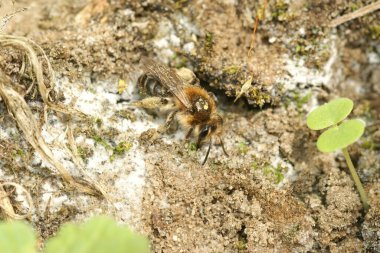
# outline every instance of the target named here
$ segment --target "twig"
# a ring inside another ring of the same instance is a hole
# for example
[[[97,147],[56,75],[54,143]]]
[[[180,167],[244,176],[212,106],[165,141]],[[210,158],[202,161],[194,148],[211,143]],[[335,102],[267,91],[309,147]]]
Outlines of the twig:
[[[256,31],[258,27],[259,23],[259,16],[260,15],[256,14],[254,26],[252,34],[251,39],[250,47],[248,53],[248,57],[249,59],[252,53],[255,41]],[[267,4],[267,0],[265,0],[264,3],[263,9],[262,10],[261,15],[264,20],[265,17],[265,11]]]
[[[344,15],[333,20],[331,22],[329,26],[331,27],[335,27],[340,25],[346,22],[357,18],[363,16],[380,8],[380,1],[374,3],[363,7],[351,13]]]
[[[244,94],[247,93],[251,86],[253,80],[254,72],[252,68],[250,67],[254,64],[250,65],[248,61],[254,61],[254,57],[251,58],[256,36],[256,32],[260,21],[259,14],[256,14],[255,21],[251,38],[250,46],[247,55],[247,59],[248,69],[250,73],[250,74],[247,81],[243,84],[240,91],[236,96],[234,103]],[[265,17],[265,12],[267,5],[267,0],[264,0],[264,5],[261,11],[261,16],[263,20]]]

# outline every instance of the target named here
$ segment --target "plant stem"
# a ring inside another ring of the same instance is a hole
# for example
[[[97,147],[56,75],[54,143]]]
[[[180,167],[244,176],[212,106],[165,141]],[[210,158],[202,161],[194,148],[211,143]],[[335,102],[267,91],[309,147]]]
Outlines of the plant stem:
[[[366,212],[369,208],[368,199],[366,194],[359,177],[352,162],[349,154],[347,150],[347,148],[343,148],[342,150],[349,169],[352,177],[353,179],[360,196],[360,198],[363,204],[364,209]]]

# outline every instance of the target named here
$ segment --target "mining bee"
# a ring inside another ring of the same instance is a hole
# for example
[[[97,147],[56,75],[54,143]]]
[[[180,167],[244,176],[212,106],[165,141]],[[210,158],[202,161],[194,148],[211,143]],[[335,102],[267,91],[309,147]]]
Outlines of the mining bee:
[[[192,71],[188,70],[184,73],[184,77],[180,77],[174,69],[169,68],[164,65],[149,59],[145,58],[141,60],[143,72],[139,77],[137,81],[140,92],[148,97],[137,102],[135,105],[146,108],[164,108],[170,112],[167,117],[166,122],[159,130],[161,133],[167,131],[175,118],[186,131],[187,129],[186,140],[192,135],[197,138],[196,146],[198,150],[203,143],[208,142],[208,150],[202,164],[203,166],[206,162],[213,143],[213,138],[217,137],[225,155],[228,156],[221,137],[223,130],[223,120],[221,116],[217,114],[216,107],[216,103],[212,95],[193,81],[197,79]]]

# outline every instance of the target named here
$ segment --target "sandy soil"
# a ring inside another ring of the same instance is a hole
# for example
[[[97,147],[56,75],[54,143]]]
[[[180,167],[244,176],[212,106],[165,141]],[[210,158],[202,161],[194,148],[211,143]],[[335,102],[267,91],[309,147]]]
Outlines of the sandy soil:
[[[44,121],[44,105],[36,90],[24,97],[41,126],[41,134],[57,158],[74,177],[82,175],[71,154],[67,133],[68,125],[72,130],[80,158],[87,173],[106,188],[108,199],[83,194],[73,189],[68,189],[51,164],[45,162],[26,140],[2,100],[0,104],[0,182],[12,181],[23,185],[31,194],[35,207],[28,218],[43,240],[54,235],[65,221],[81,221],[95,214],[108,214],[148,236],[153,252],[380,252],[380,102],[380,82],[379,11],[334,28],[327,27],[331,20],[375,1],[284,1],[280,0],[268,1],[257,31],[252,56],[248,57],[254,20],[263,8],[265,1],[228,0],[206,1],[151,1],[94,0],[77,3],[70,1],[4,1],[0,2],[0,18],[24,7],[25,11],[16,14],[4,27],[2,33],[25,36],[42,45],[56,74],[56,99],[85,113],[87,118],[71,117],[49,110]],[[194,71],[203,87],[215,94],[218,100],[218,109],[224,120],[224,141],[229,157],[224,156],[221,146],[215,145],[205,166],[200,166],[207,149],[194,150],[192,141],[185,142],[181,128],[159,136],[155,130],[166,120],[162,114],[133,107],[130,103],[140,99],[134,77],[140,68],[139,61],[142,56],[149,57],[175,68],[186,67]],[[348,149],[370,199],[371,209],[365,213],[341,152],[322,154],[316,148],[317,133],[306,127],[306,115],[312,108],[338,96],[348,96],[356,102],[352,116],[362,118],[368,124],[364,136]],[[23,56],[18,50],[0,47],[0,67],[17,85],[17,90],[22,91],[33,82],[29,72],[21,74]],[[20,213],[27,212],[28,204],[17,190],[11,197],[15,210]],[[235,104],[234,100],[251,73],[253,83]],[[121,95],[118,91],[119,79],[125,80],[127,86]],[[11,193],[12,187],[4,187]]]

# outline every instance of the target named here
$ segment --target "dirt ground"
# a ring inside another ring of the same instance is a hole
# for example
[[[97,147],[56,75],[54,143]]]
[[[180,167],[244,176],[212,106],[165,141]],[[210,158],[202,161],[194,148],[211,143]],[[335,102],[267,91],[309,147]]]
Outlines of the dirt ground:
[[[68,189],[52,165],[46,162],[26,140],[4,103],[0,99],[0,182],[16,182],[26,188],[32,196],[34,207],[28,220],[37,230],[42,241],[54,235],[65,221],[81,221],[95,214],[109,214],[147,236],[151,243],[152,252],[380,252],[380,10],[333,28],[328,27],[332,20],[376,1],[311,1],[185,0],[174,1],[160,0],[24,1],[0,1],[0,28],[3,34],[25,36],[42,46],[56,75],[55,100],[85,113],[86,119],[47,110],[44,118],[44,104],[35,87],[25,98],[39,124],[42,136],[56,158],[73,176],[80,177],[81,173],[71,153],[67,133],[71,128],[81,162],[87,174],[105,187],[107,198],[80,193],[75,189]],[[134,75],[141,68],[139,61],[142,56],[154,59],[174,68],[186,67],[194,71],[202,86],[217,96],[218,110],[224,120],[224,143],[229,156],[225,156],[220,145],[213,146],[206,164],[200,165],[207,149],[194,150],[194,141],[185,141],[181,128],[159,136],[154,130],[166,120],[160,113],[143,110],[130,105],[139,98]],[[365,213],[341,152],[322,154],[315,146],[319,134],[306,128],[306,115],[314,107],[338,96],[351,98],[356,103],[351,117],[363,118],[367,126],[364,136],[348,149],[370,200],[371,208]],[[22,72],[24,55],[16,49],[4,46],[0,51],[0,69],[10,77],[21,93],[34,81],[29,72]],[[25,213],[30,207],[20,192],[10,194],[16,212]],[[250,56],[249,52],[255,19],[258,14],[260,20]],[[234,102],[250,75],[254,75],[252,85]],[[17,13],[5,24],[4,17],[22,8],[28,8]],[[125,80],[126,88],[119,94],[120,80]],[[4,186],[6,192],[11,192],[13,188]]]

